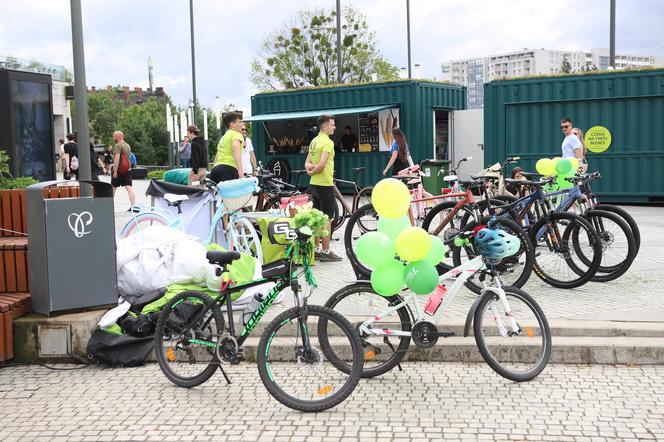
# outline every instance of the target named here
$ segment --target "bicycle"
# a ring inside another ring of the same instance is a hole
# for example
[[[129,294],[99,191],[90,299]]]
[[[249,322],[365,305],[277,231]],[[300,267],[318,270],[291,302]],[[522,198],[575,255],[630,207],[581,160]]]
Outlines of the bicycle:
[[[360,207],[371,202],[371,194],[373,186],[360,187],[358,183],[359,175],[365,171],[367,167],[358,167],[352,169],[354,174],[354,180],[351,181],[334,178],[334,189],[337,206],[334,217],[331,222],[332,232],[338,230],[351,215]],[[340,191],[337,185],[339,183],[352,186],[353,190],[353,198],[350,206],[346,201],[343,195]]]
[[[577,215],[567,212],[559,212],[550,210],[543,186],[555,183],[555,178],[549,178],[539,181],[506,179],[507,182],[517,185],[528,186],[533,189],[531,193],[509,204],[497,207],[500,213],[488,203],[487,207],[491,216],[495,215],[500,219],[509,219],[525,228],[535,249],[535,261],[533,269],[540,279],[556,288],[575,288],[587,283],[596,273],[602,261],[602,247],[600,237],[587,220]],[[453,250],[453,259],[456,266],[462,261],[461,253],[464,252],[469,260],[478,255],[471,247],[464,246]],[[476,226],[477,221],[465,224],[464,229],[470,229]],[[585,250],[582,259],[573,252],[579,249]],[[566,274],[553,275],[557,269]],[[492,201],[485,196],[485,201]]]
[[[259,162],[258,172],[257,176],[259,181],[259,189],[255,206],[255,211],[268,211],[274,209],[280,209],[282,198],[291,198],[303,195],[299,190],[299,181],[301,176],[306,174],[306,170],[299,170],[291,171],[291,174],[295,175],[295,184],[286,183],[270,172],[262,168],[262,164]]]
[[[262,256],[261,241],[255,228],[251,222],[240,209],[230,210],[225,206],[218,187],[213,181],[206,179],[204,183],[213,193],[217,201],[217,208],[213,216],[207,236],[201,241],[205,245],[212,243],[219,231],[224,232],[225,239],[229,250],[236,250],[253,256],[262,264]],[[125,238],[145,228],[155,225],[162,225],[179,229],[185,231],[186,223],[182,213],[181,203],[188,199],[187,195],[165,194],[164,198],[169,206],[177,208],[177,216],[173,216],[170,212],[152,207],[138,207],[138,212],[133,213],[131,218],[121,229],[119,237]],[[206,205],[211,200],[202,200],[199,205]],[[225,226],[223,220],[225,216],[229,217]],[[250,199],[253,195],[249,194],[246,198]]]
[[[280,292],[289,287],[294,293],[295,307],[281,313],[268,324],[262,334],[256,350],[256,360],[261,381],[270,394],[281,403],[293,409],[306,412],[322,411],[338,405],[350,395],[359,381],[363,365],[362,344],[351,324],[339,314],[325,307],[308,305],[307,299],[311,293],[305,294],[299,280],[303,275],[312,291],[316,285],[314,276],[308,264],[307,246],[311,238],[311,229],[305,228],[293,230],[287,222],[273,222],[269,228],[270,240],[274,243],[285,245],[275,239],[275,235],[283,235],[290,240],[285,258],[263,267],[262,278],[237,286],[230,280],[221,283],[218,296],[214,299],[200,292],[187,291],[176,296],[165,306],[157,322],[155,334],[155,350],[159,367],[168,379],[177,386],[189,388],[203,384],[220,368],[228,384],[231,382],[222,366],[226,364],[237,365],[244,359],[243,345]],[[239,334],[235,333],[230,294],[269,282],[275,284],[248,319]],[[226,272],[226,266],[241,256],[238,252],[207,252],[208,261],[218,266],[217,277]],[[225,304],[227,313],[227,324],[220,308]],[[342,363],[347,370],[341,371],[334,367]],[[344,348],[343,352],[332,352],[333,347]],[[334,361],[330,367],[326,363],[331,357]],[[321,334],[322,327],[331,334]]]
[[[496,270],[496,260],[479,255],[471,260],[439,276],[440,285],[429,297],[425,307],[421,309],[414,293],[384,297],[375,292],[368,281],[359,281],[339,290],[328,299],[325,306],[351,318],[362,339],[365,363],[362,377],[372,377],[384,374],[400,364],[408,351],[412,340],[418,348],[426,349],[433,348],[439,339],[454,336],[454,332],[439,332],[437,325],[470,275],[482,274],[484,287],[467,316],[464,328],[464,337],[468,336],[472,325],[476,343],[483,358],[493,370],[505,378],[519,382],[531,380],[543,370],[548,362],[551,350],[551,333],[546,317],[534,299],[523,291],[515,287],[503,285]],[[458,239],[472,239],[474,234],[470,231],[457,234]],[[453,278],[454,282],[448,290],[443,284]],[[339,369],[348,371],[348,367],[340,364]],[[496,227],[490,222],[490,228]],[[399,340],[393,343],[391,339]]]

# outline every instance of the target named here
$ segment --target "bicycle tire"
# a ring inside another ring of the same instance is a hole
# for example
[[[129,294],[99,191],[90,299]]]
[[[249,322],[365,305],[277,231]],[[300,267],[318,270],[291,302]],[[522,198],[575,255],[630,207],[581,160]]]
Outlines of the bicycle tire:
[[[515,287],[509,286],[503,286],[506,296],[521,300],[537,321],[538,328],[534,329],[531,324],[525,324],[518,318],[523,316],[520,311],[515,313],[513,308],[514,302],[510,304],[511,312],[500,310],[501,314],[497,315],[502,320],[513,316],[524,334],[514,335],[510,333],[508,337],[512,340],[520,336],[532,337],[538,329],[541,334],[541,350],[539,356],[531,368],[524,371],[516,371],[508,368],[494,355],[506,346],[500,344],[496,352],[492,352],[490,342],[496,338],[484,331],[490,327],[485,326],[484,314],[491,301],[497,301],[498,308],[502,309],[503,305],[496,293],[491,291],[485,292],[478,305],[474,315],[474,322],[473,327],[475,339],[480,353],[487,364],[497,373],[507,379],[517,382],[523,382],[532,380],[542,372],[548,363],[552,348],[550,327],[542,310],[533,298],[525,292]],[[521,351],[520,357],[535,345],[523,345],[520,349],[513,352],[509,351],[508,363],[512,356],[518,357],[516,352]],[[486,316],[495,320],[497,312],[492,311]]]
[[[486,200],[483,199],[476,202],[479,212],[481,216],[488,216],[489,214]],[[510,203],[502,199],[496,198],[490,198],[490,204],[493,209],[497,209]],[[473,217],[473,213],[469,210],[466,210],[461,220],[461,228],[465,228],[466,225],[470,222],[472,222],[471,217]],[[499,209],[495,214],[499,216],[502,213]]]
[[[535,250],[535,261],[533,269],[536,275],[549,285],[559,288],[575,288],[585,284],[595,275],[601,263],[602,254],[600,238],[590,224],[584,219],[568,212],[551,212],[535,223],[529,230],[530,238]],[[556,257],[560,255],[570,269],[578,278],[566,281],[555,278],[542,268],[542,247],[546,246],[551,252],[550,238],[546,231],[543,236],[545,242],[540,242],[537,238],[537,234],[549,221],[555,229],[554,234],[558,243],[562,248],[558,251],[554,251]],[[589,235],[589,243],[593,250],[593,258],[588,269],[582,269],[574,262],[570,253],[569,242],[574,227],[575,223],[579,223]],[[561,236],[559,232],[561,226],[565,227]]]
[[[335,193],[335,215],[331,221],[332,232],[334,232],[343,226],[343,225],[346,220],[350,216],[347,210],[346,211],[346,206],[342,203],[341,198],[343,198],[343,195],[339,195]]]
[[[422,228],[432,235],[438,236],[444,242],[446,247],[445,254],[445,258],[451,259],[455,247],[453,242],[454,234],[460,232],[462,227],[458,217],[460,213],[468,211],[470,206],[464,206],[452,219],[449,226],[442,227],[449,227],[449,231],[444,229],[436,234],[435,230],[440,226],[433,227],[432,225],[437,216],[443,216],[439,214],[444,211],[451,210],[457,203],[453,201],[445,201],[434,206],[426,215],[422,224]],[[455,267],[452,263],[441,262],[436,266],[439,275],[443,274]],[[465,213],[460,217],[462,219],[469,214]]]
[[[317,316],[319,324],[321,319],[334,323],[349,342],[347,346],[344,342],[343,347],[351,350],[352,366],[348,373],[344,373],[346,379],[342,386],[329,396],[319,400],[303,400],[292,396],[285,392],[282,384],[275,382],[274,367],[271,367],[270,350],[278,347],[272,344],[274,337],[282,327],[300,318],[301,309],[297,307],[292,308],[280,314],[268,324],[260,339],[257,349],[257,364],[260,377],[268,392],[279,402],[290,408],[304,412],[317,412],[329,409],[341,403],[353,392],[359,381],[362,371],[363,360],[362,355],[362,345],[359,337],[349,322],[341,315],[325,307],[310,305],[308,309],[308,317]],[[322,358],[331,352],[330,348],[321,348],[322,353],[315,353],[314,357]],[[289,354],[290,349],[276,349],[275,353]],[[298,364],[308,364],[312,365],[316,362],[303,362],[300,357]],[[320,372],[317,381],[321,382],[324,373]],[[302,379],[294,379],[294,381],[302,385]],[[340,372],[334,366],[334,373]],[[316,394],[320,394],[321,387],[319,387]],[[323,341],[319,343],[324,347]]]
[[[340,304],[345,300],[355,294],[364,293],[375,296],[374,300],[385,307],[380,307],[374,312],[368,314],[364,311],[360,313],[356,311],[359,321],[352,323],[354,329],[359,333],[359,327],[362,322],[374,316],[390,306],[397,305],[403,301],[400,295],[385,297],[376,293],[369,282],[356,282],[340,289],[336,292],[326,301],[325,306],[348,318],[351,313],[343,312],[345,306]],[[364,362],[362,373],[362,378],[370,378],[381,375],[390,371],[406,356],[411,340],[410,336],[399,337],[399,342],[392,355],[384,362],[375,366],[368,367],[367,363],[384,351],[368,341],[368,336],[359,336],[362,341]],[[412,329],[412,325],[410,312],[406,306],[402,306],[392,314],[397,315],[402,331],[409,333]],[[344,371],[350,370],[350,366],[334,355],[328,357],[337,369]],[[319,322],[319,334],[327,335],[326,324]],[[358,306],[354,299],[348,306],[353,305]],[[384,342],[386,349],[391,350],[390,345]],[[389,341],[390,337],[384,336]]]
[[[371,204],[358,208],[349,218],[344,231],[344,244],[346,253],[354,268],[358,273],[368,278],[371,274],[371,270],[360,262],[354,250],[354,243],[360,235],[369,231],[375,231],[379,217],[376,211]],[[370,229],[370,220],[362,220],[364,216],[376,221],[371,223],[376,224],[374,229]],[[357,232],[354,231],[357,225]]]
[[[154,225],[160,225],[169,226],[171,222],[158,213],[151,212],[149,213],[141,213],[131,218],[123,227],[120,232],[119,238],[125,238],[146,227]]]
[[[525,256],[521,271],[515,281],[510,281],[508,285],[520,288],[529,280],[532,273],[535,261],[535,249],[526,231],[518,224],[511,219],[503,218],[497,218],[495,221],[499,227],[520,239],[521,243],[516,263],[513,256],[505,258],[496,265],[496,269],[504,280],[506,272],[512,273],[521,256]],[[468,261],[479,254],[472,245],[461,247],[455,247],[453,250],[453,258],[454,268],[462,265],[461,251],[465,251]],[[476,282],[475,276],[471,276],[464,284],[468,289],[477,294],[480,294],[483,287],[481,282]],[[472,221],[463,228],[467,230],[473,230],[478,224]],[[486,224],[490,221],[491,217],[483,217],[479,224]]]
[[[602,261],[597,273],[590,279],[595,282],[607,282],[616,279],[624,274],[630,267],[634,259],[636,246],[632,231],[627,223],[617,214],[601,210],[588,210],[582,216],[589,221],[599,236],[602,244]],[[616,244],[616,235],[621,232],[627,246],[627,250],[622,261],[616,264],[610,265],[604,265],[607,261],[612,253],[611,246]],[[583,250],[579,247],[578,236],[579,229],[577,228],[573,234],[573,244],[577,255],[584,264],[588,266],[591,264],[590,260],[584,255]],[[607,226],[609,222],[613,223],[618,227],[609,232]]]
[[[640,230],[637,223],[633,217],[627,211],[620,207],[612,205],[600,203],[594,209],[598,210],[602,210],[614,213],[621,217],[629,226],[632,231],[635,242],[635,258],[638,254],[640,249],[641,239]]]
[[[193,333],[196,338],[208,335],[206,340],[216,338],[222,334],[224,329],[224,318],[218,303],[204,293],[195,291],[186,291],[172,298],[162,310],[156,325],[154,346],[156,358],[160,369],[170,381],[179,387],[190,388],[200,385],[208,380],[215,372],[220,363],[215,349],[210,353],[210,347],[203,346],[185,349],[182,358],[190,358],[188,366],[193,365],[191,359],[195,357],[194,351],[198,354],[209,355],[209,360],[206,366],[202,368],[201,372],[193,376],[183,376],[176,373],[173,366],[180,354],[177,348],[165,347],[164,338],[170,336],[169,333],[177,332],[182,335]],[[179,326],[178,321],[182,315],[175,310],[187,301],[193,304],[198,303],[202,304],[207,311],[205,318],[213,318],[215,324],[213,332],[209,337],[209,330],[200,330],[201,322],[195,324],[198,328],[184,327],[178,331],[174,329]],[[192,346],[189,342],[184,345]],[[169,348],[170,352],[164,349]],[[174,313],[173,318],[170,313]]]
[[[364,206],[371,203],[371,199],[373,188],[373,186],[366,186],[368,187],[361,188],[357,195],[354,199],[353,207],[353,211],[355,211],[360,207]]]

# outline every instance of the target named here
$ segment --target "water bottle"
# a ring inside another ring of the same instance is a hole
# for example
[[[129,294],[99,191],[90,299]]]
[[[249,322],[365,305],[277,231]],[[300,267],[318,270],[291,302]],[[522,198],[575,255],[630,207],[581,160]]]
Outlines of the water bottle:
[[[244,308],[243,313],[243,324],[246,324],[248,322],[252,315],[258,308],[264,299],[262,293],[256,293],[249,304]]]
[[[424,310],[428,315],[433,316],[436,312],[439,307],[446,292],[446,288],[444,284],[439,284],[430,296],[425,306]]]

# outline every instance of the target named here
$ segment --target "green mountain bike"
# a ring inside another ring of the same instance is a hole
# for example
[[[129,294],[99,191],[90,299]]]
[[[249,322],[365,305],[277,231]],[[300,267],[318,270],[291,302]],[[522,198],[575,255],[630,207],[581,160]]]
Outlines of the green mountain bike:
[[[249,343],[251,333],[282,290],[290,288],[294,295],[295,306],[280,314],[265,327],[256,349],[256,359],[261,380],[271,395],[287,407],[306,412],[322,411],[338,405],[352,393],[360,378],[363,366],[363,350],[359,335],[342,315],[326,307],[309,305],[306,300],[317,283],[306,258],[311,247],[311,229],[305,228],[292,230],[288,222],[274,222],[269,225],[268,234],[272,243],[281,244],[276,238],[285,238],[289,243],[285,258],[262,267],[262,278],[237,286],[230,280],[221,283],[218,295],[213,298],[199,291],[186,291],[173,298],[163,310],[158,320],[155,335],[155,350],[159,366],[168,379],[178,386],[189,388],[203,384],[219,369],[230,383],[223,366],[237,364],[244,360],[243,344]],[[258,293],[254,299],[260,302],[254,311],[243,315],[245,325],[237,336],[234,328],[231,294],[266,283],[274,283],[273,287],[264,298]],[[226,266],[241,256],[238,252],[215,252],[207,253],[208,261],[219,266],[216,275],[221,276],[226,270]],[[221,310],[224,303],[227,313],[227,323]],[[300,276],[305,277],[306,285],[299,283]],[[344,366],[344,371],[334,368],[340,365]]]

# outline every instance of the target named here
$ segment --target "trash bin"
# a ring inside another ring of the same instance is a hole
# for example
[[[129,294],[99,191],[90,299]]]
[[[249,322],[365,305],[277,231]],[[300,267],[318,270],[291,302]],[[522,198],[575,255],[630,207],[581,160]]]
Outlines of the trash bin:
[[[28,241],[28,258],[32,307],[34,312],[49,316],[53,312],[117,304],[117,289],[115,226],[112,186],[108,183],[97,181],[79,181],[93,186],[93,197],[44,199],[45,189],[66,181],[48,181],[28,186],[26,190],[26,201]]]
[[[428,159],[421,162],[420,167],[424,174],[422,180],[424,189],[431,194],[435,196],[440,195],[445,184],[443,179],[449,169],[449,160],[430,160]]]

